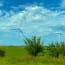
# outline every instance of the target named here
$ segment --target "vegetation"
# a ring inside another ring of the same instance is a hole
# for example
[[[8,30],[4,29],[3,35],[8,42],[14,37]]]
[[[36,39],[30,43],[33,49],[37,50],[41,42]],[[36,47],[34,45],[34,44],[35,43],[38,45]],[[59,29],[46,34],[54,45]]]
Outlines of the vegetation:
[[[41,42],[41,38],[39,37],[33,36],[32,39],[30,39],[26,38],[25,40],[26,48],[29,53],[30,54],[34,56],[35,56],[39,55],[37,54],[43,51],[42,43]]]
[[[26,47],[18,46],[7,46],[9,47],[6,46],[4,47],[0,47],[0,49],[5,50],[6,54],[3,58],[1,56],[0,59],[0,65],[65,65],[65,57],[61,57],[61,56],[57,58],[55,57],[49,56],[46,54],[48,51],[47,49],[45,55],[44,56],[42,51],[42,55],[39,55],[35,57],[36,56],[30,56],[25,48]]]
[[[59,42],[61,43],[55,42],[57,43],[52,43],[48,46],[48,50],[51,56],[55,57],[59,57],[61,54],[61,56],[65,56],[65,43],[63,42]]]
[[[4,50],[0,50],[0,57],[4,57],[5,55],[5,51]]]
[[[65,42],[60,42],[52,43],[47,46],[42,45],[41,38],[39,37],[33,36],[31,39],[27,38],[24,40],[26,45],[27,46],[0,46],[0,65],[65,65]]]
[[[57,41],[57,43],[53,44],[55,43],[50,44],[48,47],[49,52],[51,56],[55,57],[59,57],[60,53],[60,45]]]
[[[60,51],[61,55],[65,56],[65,43],[63,42],[61,42],[60,45]]]

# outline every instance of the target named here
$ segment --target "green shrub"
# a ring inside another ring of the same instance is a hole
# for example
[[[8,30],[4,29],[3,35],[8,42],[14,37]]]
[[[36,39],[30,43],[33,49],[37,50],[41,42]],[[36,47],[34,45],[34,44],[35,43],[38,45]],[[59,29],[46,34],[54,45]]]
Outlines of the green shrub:
[[[51,56],[55,57],[59,57],[60,53],[60,45],[57,41],[57,43],[53,44],[55,43],[51,43],[48,47],[49,52]]]
[[[4,57],[5,55],[5,51],[1,50],[0,51],[0,57]]]
[[[61,42],[60,47],[60,54],[64,56],[65,56],[65,43],[63,42]]]
[[[26,38],[24,41],[26,45],[26,48],[30,55],[35,56],[39,55],[37,54],[43,51],[43,47],[41,42],[41,38],[39,37],[33,36],[32,39]]]

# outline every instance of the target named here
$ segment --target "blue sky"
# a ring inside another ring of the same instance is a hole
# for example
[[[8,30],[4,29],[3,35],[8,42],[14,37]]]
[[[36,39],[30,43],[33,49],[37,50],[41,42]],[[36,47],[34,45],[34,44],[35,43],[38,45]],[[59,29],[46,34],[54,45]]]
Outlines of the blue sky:
[[[43,41],[46,43],[44,44],[47,44],[54,41],[54,42],[59,41],[59,34],[56,33],[60,32],[61,34],[61,40],[64,40],[65,38],[65,0],[0,0],[0,45],[24,45],[23,38],[24,40],[24,36],[22,35],[24,34],[26,37],[31,37],[33,35],[41,36]],[[22,34],[19,30],[11,30],[13,29],[17,29],[15,28],[20,28],[23,32],[24,33]]]

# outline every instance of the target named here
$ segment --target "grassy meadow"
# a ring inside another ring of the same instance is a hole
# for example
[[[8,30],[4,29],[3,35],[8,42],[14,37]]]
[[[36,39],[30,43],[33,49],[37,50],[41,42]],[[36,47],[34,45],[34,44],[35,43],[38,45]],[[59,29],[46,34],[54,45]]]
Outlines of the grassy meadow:
[[[65,65],[65,57],[61,56],[57,58],[56,57],[52,57],[48,55],[48,51],[46,50],[45,49],[43,54],[43,52],[38,54],[39,55],[35,57],[30,55],[29,55],[25,48],[26,47],[20,46],[0,46],[0,50],[1,49],[5,51],[5,56],[4,57],[0,57],[0,65]],[[45,52],[45,56],[44,54]]]

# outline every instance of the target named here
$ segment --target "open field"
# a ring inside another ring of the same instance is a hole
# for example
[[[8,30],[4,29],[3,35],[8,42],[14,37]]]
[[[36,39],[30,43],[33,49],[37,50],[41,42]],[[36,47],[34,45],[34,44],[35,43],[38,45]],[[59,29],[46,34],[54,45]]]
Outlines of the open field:
[[[65,58],[60,56],[61,57],[57,58],[53,57],[53,58],[48,56],[48,54],[44,55],[42,54],[44,53],[40,53],[38,56],[34,57],[30,56],[29,55],[25,49],[26,48],[19,46],[21,47],[17,46],[13,47],[15,46],[8,46],[10,47],[4,46],[6,47],[1,46],[0,49],[6,50],[5,51],[5,57],[0,57],[0,65],[65,65]]]

